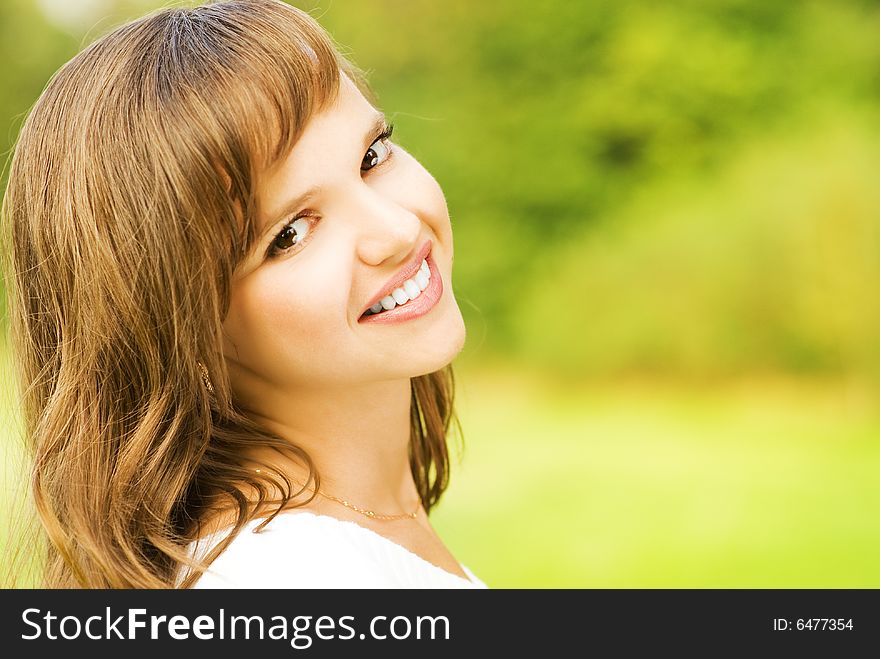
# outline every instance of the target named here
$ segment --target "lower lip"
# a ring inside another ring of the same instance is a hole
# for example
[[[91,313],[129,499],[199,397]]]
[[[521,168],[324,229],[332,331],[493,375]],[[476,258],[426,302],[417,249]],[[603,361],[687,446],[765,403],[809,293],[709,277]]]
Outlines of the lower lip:
[[[441,297],[443,292],[443,286],[441,278],[430,253],[426,258],[431,275],[427,286],[416,299],[394,307],[393,309],[374,314],[362,316],[358,322],[364,324],[379,324],[403,322],[424,315],[434,307]]]

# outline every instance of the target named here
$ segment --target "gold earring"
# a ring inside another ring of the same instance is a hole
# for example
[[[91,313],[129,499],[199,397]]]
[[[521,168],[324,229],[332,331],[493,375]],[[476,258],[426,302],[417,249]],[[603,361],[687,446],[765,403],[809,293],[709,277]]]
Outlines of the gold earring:
[[[196,362],[200,370],[203,381],[207,389],[212,396],[215,392],[209,377],[208,371],[205,365],[199,361]]]

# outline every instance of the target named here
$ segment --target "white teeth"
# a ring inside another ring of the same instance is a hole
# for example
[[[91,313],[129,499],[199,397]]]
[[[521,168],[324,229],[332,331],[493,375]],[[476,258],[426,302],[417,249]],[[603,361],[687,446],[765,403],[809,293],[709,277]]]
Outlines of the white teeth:
[[[399,305],[402,305],[419,296],[427,287],[431,276],[429,267],[423,258],[420,268],[413,277],[404,281],[402,285],[394,290],[388,295],[384,297],[377,303],[373,305],[369,308],[369,313],[376,314],[386,310],[390,310]]]
[[[403,304],[409,301],[410,298],[402,288],[397,288],[392,291],[391,295],[397,304]]]
[[[428,278],[423,271],[420,270],[415,276],[414,280],[420,290],[423,291],[427,288],[428,284]]]
[[[403,283],[403,288],[410,300],[414,299],[420,294],[421,290],[419,286],[412,279],[408,279]]]

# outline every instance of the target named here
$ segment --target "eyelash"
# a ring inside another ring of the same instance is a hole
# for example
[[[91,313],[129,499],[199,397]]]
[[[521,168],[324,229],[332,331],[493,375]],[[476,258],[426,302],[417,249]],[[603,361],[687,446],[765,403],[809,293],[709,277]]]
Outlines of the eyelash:
[[[318,218],[309,211],[303,211],[289,219],[273,238],[267,250],[267,258],[275,258],[291,252],[294,248],[304,244],[308,240],[314,226],[314,222],[311,222],[305,239],[287,248],[282,249],[275,246],[278,239],[300,219],[310,219],[317,220]],[[384,160],[370,168],[366,170],[360,170],[365,173],[373,171],[385,164],[392,158],[394,151],[392,147],[388,142],[393,132],[393,125],[389,124],[386,129],[373,140],[368,150],[371,150],[376,143],[383,142],[388,152]]]

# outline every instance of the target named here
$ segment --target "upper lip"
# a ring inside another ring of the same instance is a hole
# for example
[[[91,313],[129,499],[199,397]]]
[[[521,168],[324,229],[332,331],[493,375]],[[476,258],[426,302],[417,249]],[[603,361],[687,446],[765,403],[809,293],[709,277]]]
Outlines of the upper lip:
[[[399,271],[387,281],[376,295],[371,300],[362,311],[362,316],[371,307],[388,295],[395,289],[402,286],[403,282],[413,277],[419,270],[422,261],[426,259],[431,250],[432,246],[431,240],[427,240],[409,262]]]

